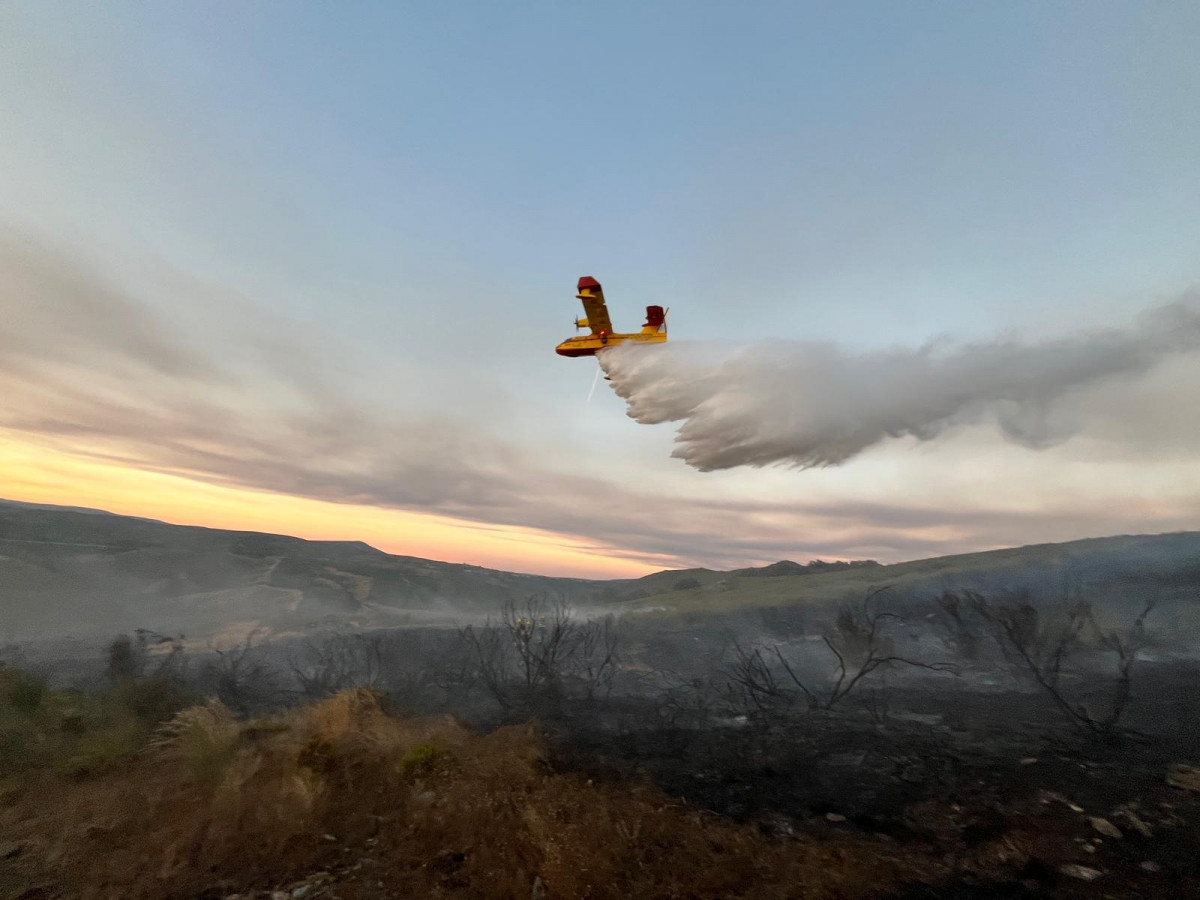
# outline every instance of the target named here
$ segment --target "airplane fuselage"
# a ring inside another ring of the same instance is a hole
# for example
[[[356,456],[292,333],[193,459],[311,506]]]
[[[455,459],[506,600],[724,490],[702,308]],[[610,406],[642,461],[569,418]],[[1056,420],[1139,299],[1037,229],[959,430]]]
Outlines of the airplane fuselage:
[[[662,332],[653,334],[634,333],[630,334],[614,334],[599,336],[593,334],[569,338],[556,346],[556,353],[561,356],[570,357],[592,356],[604,350],[627,342],[646,343],[664,343],[667,339],[667,334]]]

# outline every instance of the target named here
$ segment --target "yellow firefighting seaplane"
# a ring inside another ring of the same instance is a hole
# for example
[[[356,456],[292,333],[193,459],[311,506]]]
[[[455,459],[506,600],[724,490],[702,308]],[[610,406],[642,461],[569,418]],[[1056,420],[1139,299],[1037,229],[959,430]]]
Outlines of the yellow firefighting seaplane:
[[[581,299],[587,318],[574,320],[576,328],[590,328],[590,334],[569,338],[556,346],[556,353],[568,357],[593,356],[604,349],[624,343],[664,343],[667,339],[666,311],[662,306],[652,305],[646,307],[646,322],[639,333],[614,333],[600,284],[592,277],[587,276],[579,278],[577,299]]]

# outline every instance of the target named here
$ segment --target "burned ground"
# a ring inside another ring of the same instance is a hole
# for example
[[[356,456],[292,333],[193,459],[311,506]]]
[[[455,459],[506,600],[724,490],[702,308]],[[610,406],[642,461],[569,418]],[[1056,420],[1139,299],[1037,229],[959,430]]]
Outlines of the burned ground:
[[[918,897],[1200,896],[1198,853],[1199,797],[1166,783],[1171,764],[1195,747],[1187,734],[1145,736],[1116,746],[1102,746],[1064,729],[1036,695],[1004,693],[982,703],[949,690],[940,698],[922,689],[914,706],[938,706],[944,714],[905,712],[904,691],[893,697],[893,715],[882,720],[868,709],[767,723],[728,723],[701,729],[659,728],[618,732],[564,727],[555,745],[567,765],[617,783],[644,778],[692,804],[717,811],[734,821],[753,823],[769,838],[803,835],[834,842],[850,834],[866,836],[924,860],[929,877],[918,884],[880,888],[879,896]],[[1117,829],[1118,839],[1098,832],[1092,819],[1103,819]],[[1096,883],[1084,882],[1071,874],[1078,865],[1095,872]],[[1164,697],[1160,714],[1173,715],[1178,698]],[[1163,675],[1181,692],[1187,689],[1178,671]],[[959,728],[942,724],[957,718]]]

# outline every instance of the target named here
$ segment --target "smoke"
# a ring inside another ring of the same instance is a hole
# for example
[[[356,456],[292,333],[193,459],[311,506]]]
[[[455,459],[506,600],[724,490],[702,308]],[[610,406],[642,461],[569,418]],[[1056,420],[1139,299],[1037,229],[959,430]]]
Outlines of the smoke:
[[[1037,344],[1008,340],[961,344],[938,342],[915,348],[858,353],[828,342],[773,342],[735,347],[686,342],[653,347],[623,344],[598,356],[617,394],[627,402],[629,416],[641,423],[681,422],[673,456],[702,471],[779,464],[805,468],[838,465],[888,438],[910,436],[927,441],[954,427],[993,416],[1008,439],[1037,450],[1064,441],[1081,427],[1059,403],[1069,394],[1115,379],[1144,373],[1168,356],[1200,349],[1200,296],[1194,291],[1177,302],[1147,311],[1129,328],[1093,331]]]

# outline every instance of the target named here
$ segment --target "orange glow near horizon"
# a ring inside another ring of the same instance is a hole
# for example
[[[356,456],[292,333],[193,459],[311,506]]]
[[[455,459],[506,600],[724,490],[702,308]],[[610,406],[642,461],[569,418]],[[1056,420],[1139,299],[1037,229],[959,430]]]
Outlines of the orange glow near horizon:
[[[239,487],[212,484],[177,475],[159,473],[90,458],[0,435],[0,497],[11,500],[102,509],[113,513],[158,519],[176,524],[289,535],[314,540],[358,540],[390,553],[520,572],[573,577],[633,578],[670,566],[669,560],[658,566],[609,554],[605,550],[574,537],[514,526],[474,523],[434,514],[330,502]]]

